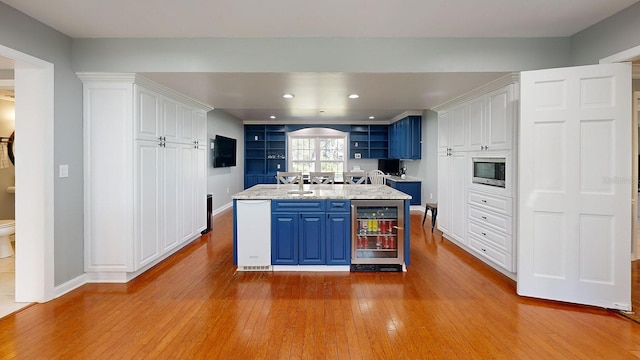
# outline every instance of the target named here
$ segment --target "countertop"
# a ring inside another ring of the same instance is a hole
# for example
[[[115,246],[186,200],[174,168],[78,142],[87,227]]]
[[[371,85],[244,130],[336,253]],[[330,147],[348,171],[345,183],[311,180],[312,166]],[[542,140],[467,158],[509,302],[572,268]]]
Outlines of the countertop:
[[[302,190],[313,191],[308,194],[292,194],[288,192],[299,190],[299,185],[281,184],[259,184],[247,189],[232,196],[233,199],[243,200],[266,199],[342,199],[353,200],[371,199],[375,200],[380,199],[387,199],[400,200],[411,199],[411,196],[385,185],[369,185],[339,184],[331,185],[305,184]]]
[[[398,182],[422,182],[422,179],[417,177],[407,176],[403,179],[399,176],[391,175],[387,175],[385,179],[390,180]]]

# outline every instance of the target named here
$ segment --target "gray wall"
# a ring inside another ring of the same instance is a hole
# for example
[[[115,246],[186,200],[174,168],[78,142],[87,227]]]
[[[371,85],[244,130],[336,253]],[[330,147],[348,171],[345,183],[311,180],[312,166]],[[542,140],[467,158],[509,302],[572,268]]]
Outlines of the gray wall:
[[[570,65],[569,38],[418,39],[378,38],[305,38],[239,39],[73,39],[73,58],[75,71],[169,72],[247,72],[252,71],[275,72],[321,71],[371,72],[505,72],[563,66]]]
[[[54,169],[49,169],[54,172],[60,163],[69,165],[69,177],[62,179],[55,177],[54,184],[54,226],[55,284],[59,285],[84,273],[83,256],[83,218],[82,115],[82,85],[72,68],[71,59],[71,39],[63,34],[48,27],[0,2],[0,44],[54,64],[54,134]],[[21,121],[17,117],[16,122]]]
[[[576,65],[598,64],[599,60],[620,52],[640,45],[640,1],[626,9],[578,33],[571,37],[571,64]]]
[[[222,111],[213,109],[208,114],[207,130],[209,141],[219,135],[237,139],[237,166],[224,168],[213,168],[212,162],[211,151],[208,150],[207,160],[208,166],[208,178],[207,187],[208,193],[213,194],[214,205],[214,213],[232,202],[231,196],[236,193],[244,190],[244,127],[241,120],[233,117]]]

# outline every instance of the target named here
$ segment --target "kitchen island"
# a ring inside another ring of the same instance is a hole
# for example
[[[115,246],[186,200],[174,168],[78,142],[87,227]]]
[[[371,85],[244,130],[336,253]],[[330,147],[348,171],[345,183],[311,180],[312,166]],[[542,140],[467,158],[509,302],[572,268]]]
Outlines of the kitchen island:
[[[254,186],[234,195],[234,264],[242,271],[396,271],[405,270],[410,261],[409,246],[409,207],[411,196],[387,186],[339,184],[333,185],[315,185],[264,184]]]

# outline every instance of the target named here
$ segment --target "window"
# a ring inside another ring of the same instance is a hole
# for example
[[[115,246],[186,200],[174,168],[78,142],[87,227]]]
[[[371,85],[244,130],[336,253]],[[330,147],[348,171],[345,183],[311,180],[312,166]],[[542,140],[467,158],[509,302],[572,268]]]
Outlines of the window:
[[[341,182],[346,160],[346,152],[345,147],[347,134],[336,130],[321,128],[309,128],[288,133],[289,139],[288,143],[289,153],[289,171],[299,171],[306,175],[313,171],[331,172],[335,173],[336,180]]]

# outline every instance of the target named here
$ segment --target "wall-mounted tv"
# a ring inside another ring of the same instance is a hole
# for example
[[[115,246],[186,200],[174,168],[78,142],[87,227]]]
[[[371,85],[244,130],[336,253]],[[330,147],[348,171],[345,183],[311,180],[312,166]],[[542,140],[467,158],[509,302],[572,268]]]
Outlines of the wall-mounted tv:
[[[394,175],[398,175],[400,172],[400,160],[398,159],[379,159],[378,162],[378,169],[385,173],[386,174]]]
[[[215,168],[236,166],[236,139],[225,137],[220,135],[216,135],[212,142],[212,149],[213,167]]]

